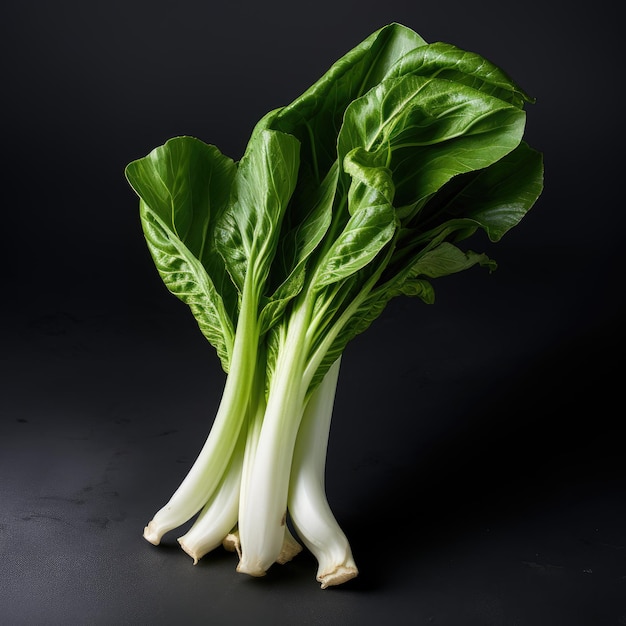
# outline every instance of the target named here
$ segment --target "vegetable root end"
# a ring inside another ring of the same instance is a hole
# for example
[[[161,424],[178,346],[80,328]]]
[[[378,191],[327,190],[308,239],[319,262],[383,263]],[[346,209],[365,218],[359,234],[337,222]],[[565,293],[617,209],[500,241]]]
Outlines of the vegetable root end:
[[[143,536],[147,541],[156,546],[159,545],[162,537],[162,533],[157,530],[156,526],[152,520],[144,529]]]
[[[182,537],[177,540],[181,547],[183,551],[193,559],[193,565],[197,565],[199,560],[205,554],[199,554],[186,544]]]
[[[321,588],[325,589],[331,586],[339,585],[348,581],[354,578],[358,575],[358,569],[353,566],[347,566],[341,565],[330,572],[317,576],[317,580],[321,583]]]
[[[257,577],[257,578],[265,576],[267,572],[262,567],[260,564],[252,564],[242,561],[240,561],[236,569],[237,572],[247,574],[253,577]]]
[[[290,561],[303,550],[302,545],[289,533],[285,533],[285,539],[280,553],[276,561],[279,564],[284,564]]]

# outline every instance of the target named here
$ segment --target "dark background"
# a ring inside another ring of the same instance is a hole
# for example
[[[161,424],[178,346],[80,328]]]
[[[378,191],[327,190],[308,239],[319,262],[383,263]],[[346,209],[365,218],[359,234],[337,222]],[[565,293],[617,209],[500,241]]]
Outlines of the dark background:
[[[2,301],[0,319],[0,624],[370,624],[387,623],[456,626],[617,626],[626,624],[626,466],[621,432],[624,332],[622,159],[623,125],[621,29],[616,10],[598,3],[494,2],[323,1],[315,3],[81,2],[4,2],[0,22],[2,76]],[[178,485],[206,437],[224,382],[215,353],[201,336],[188,310],[163,288],[141,235],[136,198],[123,177],[124,166],[176,134],[193,134],[238,159],[257,120],[269,110],[293,100],[342,55],[376,29],[393,20],[406,24],[429,41],[445,41],[486,56],[510,73],[538,102],[528,109],[527,141],[545,154],[545,192],[525,220],[496,246],[477,241],[500,265],[494,275],[477,269],[438,282],[436,305],[396,300],[368,332],[354,340],[344,356],[329,449],[327,491],[336,515],[350,539],[361,576],[339,588],[321,591],[315,580],[316,562],[307,554],[257,580],[235,573],[236,558],[218,549],[194,567],[170,535],[158,549],[141,539],[142,528]]]

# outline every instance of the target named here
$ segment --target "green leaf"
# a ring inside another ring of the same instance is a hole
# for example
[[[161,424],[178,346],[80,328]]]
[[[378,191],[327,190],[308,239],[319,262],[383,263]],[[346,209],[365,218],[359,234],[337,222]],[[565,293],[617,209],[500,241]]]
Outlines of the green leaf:
[[[226,157],[214,146],[206,144],[196,138],[183,136],[171,139],[145,157],[128,164],[125,175],[136,192],[161,218],[194,255],[202,261],[215,252],[211,236],[211,223],[217,219],[224,210],[228,203],[236,167],[232,159]]]
[[[354,148],[361,147],[370,152],[377,152],[384,156],[392,173],[396,190],[395,205],[401,207],[410,206],[411,210],[404,210],[403,215],[410,216],[433,194],[455,175],[487,167],[515,148],[520,142],[524,131],[525,113],[521,109],[469,87],[444,80],[409,75],[385,81],[357,100],[348,108],[338,142],[339,158],[343,159]]]
[[[204,335],[216,347],[224,368],[228,369],[229,355],[233,339],[233,319],[236,314],[237,291],[229,279],[222,258],[216,251],[213,228],[227,205],[236,169],[234,162],[220,153],[217,148],[192,137],[176,137],[155,149],[147,156],[132,162],[126,167],[125,174],[130,184],[140,198],[140,214],[149,249],[161,276],[170,291],[189,305]]]
[[[263,290],[277,246],[284,212],[295,187],[299,164],[299,142],[292,136],[272,130],[264,129],[254,134],[239,165],[234,181],[233,194],[229,208],[223,213],[216,227],[216,243],[233,281],[241,294],[248,272],[254,285]]]
[[[348,210],[349,218],[343,230],[332,243],[325,255],[318,264],[312,286],[316,289],[320,289],[353,275],[371,262],[379,253],[383,247],[391,241],[398,225],[393,204],[394,187],[390,172],[386,168],[377,166],[366,151],[357,149],[347,156],[344,166],[352,178],[348,193]]]
[[[512,228],[517,225],[536,202],[543,189],[543,156],[523,142],[516,149],[489,167],[454,179],[439,200],[435,195],[432,209],[428,204],[425,208],[428,214],[444,214],[454,217],[465,216],[476,221],[493,242],[497,242]]]
[[[308,196],[299,199],[306,207],[313,201],[313,205],[302,221],[285,229],[280,239],[279,247],[268,284],[280,283],[266,300],[260,316],[262,333],[278,321],[288,303],[300,292],[305,283],[307,262],[322,240],[331,223],[333,203],[337,184],[338,167],[334,166],[320,186],[310,191]]]
[[[477,264],[495,269],[495,263],[484,254],[480,254],[470,251],[465,252],[448,242],[443,242],[436,247],[425,252],[417,258],[404,275],[403,281],[419,277],[436,278],[463,271]],[[400,289],[404,293],[403,282],[399,282],[393,289]]]
[[[415,228],[404,228],[400,229],[393,256],[384,272],[381,283],[390,280],[397,275],[401,275],[409,268],[423,255],[445,242],[457,242],[469,238],[479,229],[480,225],[475,219],[460,217],[451,219],[445,219],[426,229],[422,223]]]
[[[272,128],[295,135],[302,144],[301,159],[317,181],[321,181],[337,158],[336,141],[346,108],[357,98],[379,83],[392,66],[409,51],[426,43],[418,34],[406,27],[396,23],[392,23],[376,31],[334,63],[325,74],[299,97],[279,112],[272,123]]]
[[[319,289],[349,277],[369,263],[391,239],[396,227],[394,209],[389,205],[379,205],[364,208],[351,217],[346,227],[322,261],[316,273],[317,279],[314,283],[314,288]]]
[[[143,230],[149,250],[159,273],[168,290],[189,306],[203,334],[215,348],[220,359],[224,371],[228,372],[234,339],[234,325],[226,310],[222,299],[210,277],[201,263],[162,219],[159,214],[152,210],[144,201],[140,199],[140,213]]]
[[[388,72],[386,78],[400,77],[408,74],[446,79],[471,87],[520,107],[526,102],[531,103],[535,101],[500,68],[478,54],[463,50],[451,44],[440,42],[436,42],[413,49],[399,59]]]

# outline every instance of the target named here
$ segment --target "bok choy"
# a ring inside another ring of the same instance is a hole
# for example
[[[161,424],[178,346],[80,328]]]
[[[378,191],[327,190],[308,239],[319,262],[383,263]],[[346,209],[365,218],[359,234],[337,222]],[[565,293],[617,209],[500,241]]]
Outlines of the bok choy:
[[[519,222],[539,198],[543,184],[542,155],[524,143],[525,105],[534,100],[503,71],[483,57],[444,43],[428,43],[412,30],[394,22],[378,30],[337,61],[316,83],[289,104],[265,115],[255,126],[243,155],[237,162],[193,136],[174,137],[125,168],[126,178],[138,196],[142,229],[156,267],[169,291],[189,306],[205,338],[214,346],[226,376],[223,394],[203,447],[177,490],[146,526],[143,536],[156,546],[166,533],[194,520],[178,541],[195,562],[219,546],[238,552],[240,572],[262,577],[273,564],[290,561],[305,545],[318,560],[317,579],[323,588],[342,583],[358,575],[350,544],[330,508],[324,486],[327,445],[342,352],[351,339],[368,328],[392,298],[403,295],[434,303],[433,280],[479,265],[493,271],[497,264],[486,255],[459,245],[480,230],[494,243]]]

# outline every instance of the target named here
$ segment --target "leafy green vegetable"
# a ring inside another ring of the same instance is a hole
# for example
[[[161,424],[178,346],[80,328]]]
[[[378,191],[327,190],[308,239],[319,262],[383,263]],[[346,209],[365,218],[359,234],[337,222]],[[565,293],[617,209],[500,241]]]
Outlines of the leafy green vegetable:
[[[325,457],[341,356],[350,340],[367,329],[395,296],[414,296],[429,304],[434,302],[433,280],[480,265],[495,270],[496,263],[486,255],[458,245],[481,230],[495,243],[524,217],[543,191],[543,156],[522,141],[526,119],[523,106],[534,101],[499,68],[477,55],[444,43],[429,44],[410,29],[395,23],[382,27],[341,58],[318,81],[293,102],[264,116],[256,126],[238,163],[194,137],[176,137],[126,167],[126,177],[138,196],[142,225],[150,253],[167,288],[189,306],[204,336],[213,344],[227,375],[221,403],[199,456],[167,504],[158,511],[143,533],[146,539],[157,545],[164,534],[196,518],[179,543],[195,561],[221,544],[239,553],[238,571],[261,577],[275,563],[288,562],[301,548],[292,530],[319,560],[318,579],[324,589],[358,575],[351,548],[327,502],[324,487]]]

